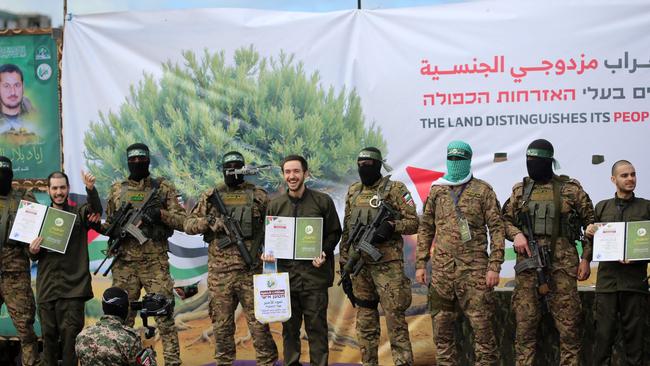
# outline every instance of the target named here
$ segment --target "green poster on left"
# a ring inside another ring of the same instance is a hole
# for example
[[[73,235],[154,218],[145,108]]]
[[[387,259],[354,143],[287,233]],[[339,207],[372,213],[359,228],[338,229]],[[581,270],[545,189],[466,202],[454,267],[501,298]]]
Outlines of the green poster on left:
[[[13,35],[0,35],[0,155],[9,157],[13,162],[14,177],[20,179],[43,179],[53,171],[61,169],[61,144],[58,75],[57,45],[51,34],[25,34]]]

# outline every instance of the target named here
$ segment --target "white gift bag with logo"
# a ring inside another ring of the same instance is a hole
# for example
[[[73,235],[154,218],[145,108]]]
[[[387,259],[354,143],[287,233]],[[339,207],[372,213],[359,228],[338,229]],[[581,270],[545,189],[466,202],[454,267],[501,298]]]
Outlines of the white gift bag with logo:
[[[291,318],[291,309],[290,290],[289,275],[286,271],[282,273],[269,273],[254,275],[254,299],[255,317],[260,323],[283,322]]]

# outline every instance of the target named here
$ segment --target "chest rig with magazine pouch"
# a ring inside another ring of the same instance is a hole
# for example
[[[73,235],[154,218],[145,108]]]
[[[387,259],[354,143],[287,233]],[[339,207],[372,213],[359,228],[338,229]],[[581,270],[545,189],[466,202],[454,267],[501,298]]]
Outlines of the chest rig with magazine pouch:
[[[573,208],[567,213],[562,213],[562,206],[561,189],[569,178],[565,176],[554,176],[551,181],[551,185],[546,184],[536,186],[534,181],[529,178],[524,178],[522,199],[520,208],[521,212],[528,213],[531,224],[532,224],[533,234],[537,237],[541,236],[550,237],[550,243],[552,249],[555,246],[557,239],[561,237],[565,238],[575,244],[575,240],[580,240],[582,235],[581,232],[582,221],[577,211]]]
[[[350,221],[353,225],[359,223],[366,225],[372,221],[379,211],[379,205],[388,195],[392,187],[392,183],[389,179],[390,175],[382,178],[384,181],[380,183],[375,191],[364,192],[364,187],[361,183],[359,186],[359,190],[355,192],[350,201],[352,207],[350,217]]]
[[[15,218],[15,215],[24,192],[18,191],[12,189],[9,195],[4,197],[0,197],[0,251],[4,245],[14,246],[20,244],[12,240],[8,240],[8,238],[12,224]]]
[[[140,189],[131,189],[127,181],[123,182],[121,186],[120,198],[120,202],[130,202],[134,208],[138,209],[143,205],[148,193],[153,189],[156,189],[160,194],[159,187],[161,182],[161,178],[158,179],[152,179],[151,182],[152,187],[149,189],[138,190]],[[161,222],[146,225],[143,221],[140,227],[144,235],[154,241],[161,241],[166,239],[173,235],[173,229]],[[161,202],[164,206],[164,199],[161,199]]]
[[[254,192],[252,189],[248,189],[233,191],[221,191],[217,189],[229,215],[235,220],[239,222],[245,240],[253,239],[253,216]],[[204,235],[204,241],[209,243],[217,237],[222,237],[218,240],[225,242],[231,240],[223,233],[218,234],[211,231]]]

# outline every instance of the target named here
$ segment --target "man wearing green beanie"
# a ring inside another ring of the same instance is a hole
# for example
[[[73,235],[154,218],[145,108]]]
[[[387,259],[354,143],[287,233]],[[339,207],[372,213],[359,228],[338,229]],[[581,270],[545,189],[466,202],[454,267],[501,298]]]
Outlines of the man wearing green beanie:
[[[489,184],[473,176],[471,169],[472,148],[464,141],[452,141],[447,147],[447,174],[433,183],[426,201],[418,232],[418,240],[416,256],[416,280],[423,285],[427,282],[426,265],[430,258],[432,263],[431,279],[429,286],[428,302],[433,322],[433,336],[436,347],[436,361],[439,366],[458,365],[454,332],[458,307],[469,320],[474,336],[475,365],[498,365],[499,355],[491,320],[494,310],[492,291],[499,282],[499,274],[504,258],[504,228],[500,213],[500,206],[494,191]],[[491,240],[488,255],[488,229]],[[435,245],[432,252],[431,247],[435,238]]]
[[[418,221],[414,202],[406,186],[401,182],[390,180],[390,175],[382,177],[381,168],[390,171],[378,149],[373,147],[363,148],[357,157],[357,164],[360,181],[350,185],[346,198],[344,224],[340,250],[340,268],[343,269],[352,256],[359,254],[365,263],[358,274],[352,276],[352,290],[357,303],[356,328],[363,366],[375,366],[379,364],[378,351],[380,336],[380,321],[378,305],[381,304],[386,322],[394,365],[413,365],[413,355],[405,313],[411,302],[411,283],[404,273],[403,242],[402,235],[416,234]],[[367,254],[350,246],[349,239],[356,224],[368,225],[372,223],[380,212],[382,203],[388,205],[396,212],[395,216],[381,222],[370,241],[371,245],[382,255],[376,261]]]

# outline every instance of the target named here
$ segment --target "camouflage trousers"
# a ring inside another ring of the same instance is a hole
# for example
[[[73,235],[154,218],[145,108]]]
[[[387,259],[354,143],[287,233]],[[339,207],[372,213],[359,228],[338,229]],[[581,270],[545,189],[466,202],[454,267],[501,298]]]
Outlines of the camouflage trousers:
[[[384,311],[393,360],[396,365],[412,365],[414,361],[405,314],[406,309],[410,306],[412,298],[410,280],[404,275],[404,266],[402,261],[392,261],[378,264],[366,264],[358,274],[352,278],[353,291],[356,298],[366,302],[380,303]],[[380,322],[378,309],[376,304],[374,307],[368,307],[358,306],[356,323],[357,337],[360,348],[363,365],[378,365],[378,349],[380,337]]]
[[[170,275],[168,259],[164,256],[159,258],[135,261],[126,261],[118,259],[112,270],[113,281],[113,285],[121,288],[128,292],[129,301],[137,301],[140,296],[141,289],[144,288],[147,293],[156,293],[161,294],[174,301],[173,290],[173,282]],[[162,339],[164,359],[166,366],[172,366],[181,365],[179,340],[177,330],[175,326],[173,314],[166,317],[154,317]],[[126,325],[131,327],[133,326],[136,313],[131,311],[127,317]]]
[[[428,303],[432,318],[434,343],[436,347],[436,360],[438,366],[457,366],[458,361],[454,331],[459,308],[468,319],[474,335],[474,341],[475,365],[497,365],[499,358],[499,351],[495,340],[494,329],[491,318],[494,313],[494,302],[492,289],[487,288],[485,281],[486,270],[456,270],[456,272],[433,272],[429,288]]]
[[[547,276],[551,290],[547,298],[547,307],[554,320],[554,324],[558,331],[560,344],[560,365],[579,365],[579,357],[582,347],[580,330],[582,313],[581,304],[577,290],[576,269],[555,270]],[[542,306],[537,287],[537,276],[534,270],[529,270],[516,275],[516,284],[512,301],[512,307],[515,313],[516,324],[515,347],[515,361],[517,366],[533,365],[535,361],[536,336],[538,327],[542,314]]]
[[[78,298],[73,298],[67,299],[61,298],[54,301],[43,302],[39,302],[38,307],[38,312],[41,324],[43,347],[43,366],[57,366],[59,358],[59,348],[61,348],[61,354],[62,366],[75,366],[79,363],[75,350],[75,346],[76,336],[80,333],[84,326],[85,316],[85,300]]]
[[[267,324],[261,324],[255,319],[254,310],[253,271],[234,271],[225,273],[209,272],[208,277],[208,286],[210,293],[210,313],[213,326],[216,345],[215,357],[217,366],[232,365],[236,354],[236,346],[234,338],[236,325],[234,316],[237,305],[241,303],[253,341],[256,354],[257,365],[270,366],[278,359],[278,351]]]
[[[40,364],[37,339],[34,329],[35,315],[36,310],[33,292],[31,285],[31,277],[29,272],[2,272],[0,275],[0,304],[5,303],[21,343],[22,359],[22,364],[26,366],[31,366]]]

